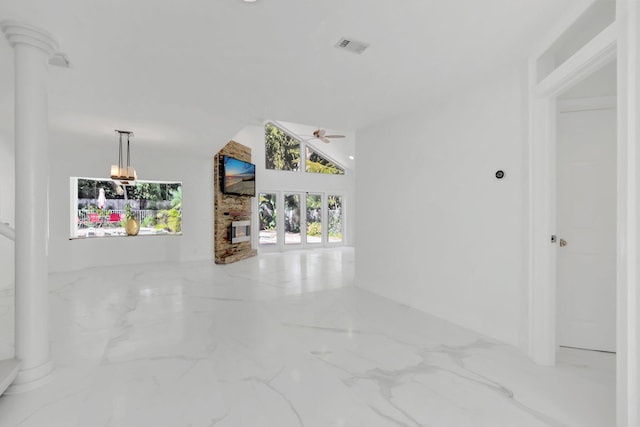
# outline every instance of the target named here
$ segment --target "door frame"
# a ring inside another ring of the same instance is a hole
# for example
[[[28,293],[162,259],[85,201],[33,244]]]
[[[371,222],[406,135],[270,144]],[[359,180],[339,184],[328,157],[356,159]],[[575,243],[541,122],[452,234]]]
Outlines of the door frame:
[[[640,57],[637,53],[640,48],[640,3],[636,0],[616,0],[616,21],[594,38],[542,80],[538,81],[538,62],[544,50],[531,58],[529,65],[529,142],[528,161],[529,171],[527,280],[528,284],[528,316],[522,343],[530,357],[538,364],[554,365],[556,348],[556,292],[555,261],[557,246],[550,243],[550,238],[555,232],[555,136],[556,95],[612,60],[617,60],[617,198],[616,291],[617,295],[616,380],[616,426],[621,427],[638,427],[640,423],[640,296],[638,278],[640,227],[638,215],[640,211],[640,198],[637,194],[640,189],[640,151],[636,146],[640,138],[640,126],[635,122],[640,109]]]
[[[328,248],[346,246],[346,220],[347,216],[345,204],[346,197],[345,193],[338,191],[324,190],[320,191],[286,190],[267,190],[261,189],[256,191],[255,202],[256,206],[253,210],[252,219],[253,223],[256,224],[256,230],[252,241],[255,248],[264,253],[273,252],[281,252],[306,249]],[[276,212],[282,212],[282,214],[277,214],[276,224],[277,232],[277,243],[272,245],[261,245],[259,242],[259,210],[257,205],[259,204],[259,195],[264,193],[267,194],[274,194],[276,197]],[[298,244],[285,244],[284,211],[285,204],[284,201],[285,195],[296,194],[300,196],[300,204],[301,216],[300,220],[301,234],[301,242]],[[319,195],[321,198],[322,238],[322,242],[316,243],[308,243],[306,239],[307,226],[306,215],[306,195]],[[328,196],[340,196],[342,199],[342,226],[343,238],[341,242],[329,242],[328,229]]]
[[[528,262],[529,304],[528,352],[531,358],[537,363],[544,365],[554,365],[556,354],[556,265],[557,243],[552,242],[552,236],[556,235],[556,142],[557,96],[562,92],[607,64],[616,59],[617,29],[614,23],[597,36],[540,82],[537,82],[537,70],[538,56],[530,61],[530,86],[529,90],[530,113],[529,158],[530,183],[529,194],[529,258]],[[620,180],[618,175],[618,192]]]

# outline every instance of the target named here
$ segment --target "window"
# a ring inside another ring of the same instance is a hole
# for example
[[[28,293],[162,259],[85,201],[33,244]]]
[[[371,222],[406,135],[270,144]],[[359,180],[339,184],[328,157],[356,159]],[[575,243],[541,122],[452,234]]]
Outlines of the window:
[[[258,212],[259,218],[259,245],[273,245],[277,244],[277,221],[276,198],[276,194],[270,193],[259,193],[259,200]]]
[[[310,147],[304,142],[292,136],[279,127],[272,123],[265,124],[265,153],[266,169],[274,170],[301,171],[312,173],[343,175],[345,174],[345,169],[314,148]],[[305,160],[304,169],[301,168],[301,152],[305,153]]]
[[[287,134],[281,129],[270,123],[265,124],[265,141],[266,169],[294,171],[298,171],[300,167],[300,141]]]
[[[344,175],[344,169],[333,162],[327,159],[327,158],[311,148],[307,146],[306,149],[306,172],[311,173],[316,173],[331,174]]]
[[[259,227],[258,244],[266,250],[270,246],[281,249],[298,247],[333,245],[343,243],[344,224],[343,195],[328,195],[323,191],[325,186],[323,182],[331,183],[332,188],[336,188],[335,182],[345,179],[346,168],[325,154],[308,139],[303,139],[276,122],[265,123],[265,163],[268,174],[273,177],[274,182],[286,181],[285,175],[291,176],[296,174],[283,174],[274,171],[289,171],[317,175],[301,177],[291,192],[277,191],[273,188],[264,188],[260,194],[257,207]],[[342,178],[327,178],[322,175],[342,175]]]
[[[84,178],[71,178],[72,198],[73,203],[71,237],[76,238],[115,236],[125,236],[124,226],[127,204],[131,209],[131,213],[140,222],[140,235],[167,234],[181,234],[182,222],[182,184],[178,182],[137,181],[136,186],[123,186],[110,179]]]

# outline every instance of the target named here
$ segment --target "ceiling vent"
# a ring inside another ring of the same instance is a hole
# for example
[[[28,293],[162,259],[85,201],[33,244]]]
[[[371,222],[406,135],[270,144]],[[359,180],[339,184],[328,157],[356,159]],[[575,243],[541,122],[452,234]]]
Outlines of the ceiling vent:
[[[366,43],[352,39],[350,39],[343,37],[338,42],[335,47],[354,53],[358,54],[362,54],[370,45]]]

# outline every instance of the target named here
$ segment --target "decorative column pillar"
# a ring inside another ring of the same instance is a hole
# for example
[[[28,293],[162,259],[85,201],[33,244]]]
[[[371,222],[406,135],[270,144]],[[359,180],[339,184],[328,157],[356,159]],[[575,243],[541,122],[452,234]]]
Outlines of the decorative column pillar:
[[[616,361],[617,376],[616,381],[617,427],[640,427],[640,254],[640,198],[638,194],[640,187],[640,126],[638,119],[640,111],[640,0],[616,0],[617,25],[619,33],[617,45],[618,161],[618,191],[619,199],[617,207],[618,215],[618,236],[625,236],[618,241],[617,262],[617,338]]]
[[[0,26],[14,51],[15,61],[15,262],[15,340],[16,356],[22,363],[20,372],[7,392],[18,393],[36,388],[47,380],[53,368],[49,344],[48,233],[49,210],[48,201],[48,111],[47,88],[48,60],[57,49],[57,42],[47,33],[37,28],[17,22],[1,21]]]

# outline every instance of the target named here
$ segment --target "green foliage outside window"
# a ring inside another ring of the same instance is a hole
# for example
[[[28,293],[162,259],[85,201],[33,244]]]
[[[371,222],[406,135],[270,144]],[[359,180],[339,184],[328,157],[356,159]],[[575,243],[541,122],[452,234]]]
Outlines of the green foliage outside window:
[[[342,239],[342,196],[328,195],[328,232],[329,236],[337,238]]]
[[[308,147],[307,149],[306,172],[313,173],[333,174],[340,175],[344,175],[344,169],[338,166],[321,155],[315,151]]]
[[[110,180],[100,181],[93,179],[78,179],[77,195],[78,199],[97,199],[99,196],[99,189],[102,188],[105,192],[106,199],[122,199],[124,193],[121,186],[116,184],[114,181]]]
[[[276,228],[277,215],[276,210],[276,195],[267,193],[259,193],[259,210],[260,230],[275,230]]]
[[[322,230],[322,226],[320,222],[312,222],[314,223],[309,223],[307,226],[307,235],[312,236],[321,236]]]
[[[137,181],[135,186],[122,186],[111,180],[102,180],[78,178],[77,183],[77,196],[78,200],[83,200],[94,199],[97,201],[100,189],[103,189],[108,203],[112,200],[137,200],[140,209],[158,209],[160,205],[167,201],[172,200],[176,191],[180,193],[179,197],[181,198],[181,183],[143,182]],[[79,208],[88,208],[88,206],[79,206]],[[181,208],[181,205],[176,208]]]
[[[158,230],[166,230],[172,233],[181,233],[181,224],[182,188],[181,186],[174,189],[169,189],[168,197],[171,201],[171,208],[169,209],[161,210],[156,214],[155,223],[151,220],[148,225],[152,225]]]
[[[285,230],[292,233],[300,233],[300,198],[298,194],[288,194],[284,196],[285,206]]]
[[[270,123],[265,124],[265,141],[266,169],[278,170],[297,171],[300,167],[300,141],[288,135],[281,129]]]

